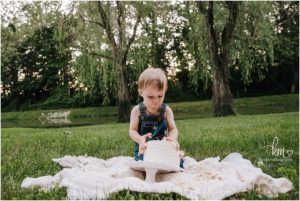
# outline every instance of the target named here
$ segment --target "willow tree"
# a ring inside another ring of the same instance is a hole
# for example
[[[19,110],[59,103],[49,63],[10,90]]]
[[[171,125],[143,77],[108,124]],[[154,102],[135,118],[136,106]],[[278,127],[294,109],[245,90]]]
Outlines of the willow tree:
[[[117,2],[107,2],[98,1],[94,2],[88,2],[88,12],[80,12],[80,18],[86,23],[94,27],[97,27],[98,31],[96,34],[99,38],[103,38],[103,33],[107,37],[101,41],[98,40],[96,51],[89,51],[88,53],[98,57],[98,62],[100,66],[100,69],[106,68],[106,71],[110,71],[109,66],[115,70],[116,75],[117,109],[118,107],[117,117],[119,122],[128,121],[130,116],[130,104],[129,81],[128,68],[127,70],[128,55],[132,45],[135,41],[137,30],[141,20],[141,16],[139,10],[136,5],[139,3],[115,1]],[[107,47],[104,55],[100,47],[104,45]],[[113,65],[103,65],[104,59]],[[92,34],[91,30],[86,30],[88,34]]]
[[[241,81],[245,86],[251,83],[254,75],[260,79],[264,79],[264,74],[270,66],[274,66],[274,46],[275,40],[274,35],[274,29],[272,26],[272,20],[275,11],[272,7],[270,2],[211,2],[196,2],[195,3],[185,2],[185,7],[181,10],[181,14],[188,20],[183,31],[184,40],[193,58],[194,65],[190,72],[191,84],[196,85],[201,81],[207,82],[212,83],[212,92],[213,112],[215,116],[222,116],[235,114],[235,110],[233,101],[233,97],[230,86],[232,87],[231,81],[236,78],[231,77],[231,72],[238,73]]]
[[[229,66],[228,68],[229,61],[230,45],[235,27],[239,11],[239,2],[235,2],[225,1],[228,12],[228,16],[225,25],[220,33],[216,32],[214,17],[215,19],[214,8],[214,2],[209,1],[207,7],[204,6],[203,2],[197,2],[198,9],[201,14],[205,15],[205,19],[206,25],[208,29],[209,45],[209,49],[211,60],[213,76],[213,97],[212,97],[214,112],[213,110],[215,116],[219,116],[232,115],[236,113],[233,107],[233,97],[230,89],[229,82]]]
[[[136,35],[136,31],[138,26],[140,22],[141,17],[138,12],[131,36],[126,35],[126,7],[123,2],[119,1],[116,2],[117,16],[114,20],[118,26],[112,26],[111,21],[108,16],[103,7],[103,3],[100,1],[97,2],[98,11],[102,21],[101,26],[104,28],[108,38],[112,46],[112,52],[113,58],[116,64],[117,74],[119,79],[117,84],[118,88],[118,121],[125,121],[129,120],[130,114],[130,98],[128,84],[128,76],[126,68],[126,64],[130,48],[135,39]],[[107,5],[111,6],[110,4]]]

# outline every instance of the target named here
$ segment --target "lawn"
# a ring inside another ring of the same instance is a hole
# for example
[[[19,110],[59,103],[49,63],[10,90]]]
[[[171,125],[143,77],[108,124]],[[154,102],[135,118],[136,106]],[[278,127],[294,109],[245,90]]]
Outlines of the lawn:
[[[180,133],[179,141],[181,145],[181,149],[185,151],[186,155],[193,157],[197,160],[201,160],[205,158],[219,156],[223,158],[231,152],[239,152],[256,166],[264,162],[260,166],[264,172],[274,177],[286,177],[294,183],[294,189],[288,193],[280,195],[279,199],[299,199],[299,137],[298,133],[299,127],[299,112],[286,112],[282,113],[247,115],[242,115],[218,118],[198,118],[177,120],[176,123]],[[100,125],[64,128],[2,128],[1,143],[2,147],[1,154],[1,199],[48,199],[66,199],[66,189],[54,189],[47,193],[38,191],[38,189],[29,190],[20,188],[22,180],[28,176],[33,177],[55,174],[62,169],[50,159],[68,155],[86,155],[106,159],[116,156],[133,156],[133,143],[128,135],[128,123],[109,123]],[[141,193],[125,191],[110,195],[109,199],[186,199],[178,195],[174,194]],[[292,157],[283,159],[282,156],[273,156],[271,150],[264,147],[272,144],[274,138],[279,139],[277,147],[293,151]],[[253,192],[249,192],[236,195],[242,198],[249,199],[268,199],[259,196]]]

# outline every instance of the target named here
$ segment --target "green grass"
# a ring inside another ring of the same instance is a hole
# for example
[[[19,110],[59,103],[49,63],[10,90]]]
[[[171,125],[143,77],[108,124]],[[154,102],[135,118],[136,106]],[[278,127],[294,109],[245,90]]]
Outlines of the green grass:
[[[116,121],[117,111],[116,107],[98,107],[96,108],[84,108],[72,109],[50,110],[25,111],[23,112],[9,112],[1,113],[1,117],[2,127],[40,127],[39,117],[41,116],[41,113],[45,113],[56,111],[71,111],[70,118],[72,125],[82,125],[106,123],[111,123]],[[299,94],[290,94],[286,95],[265,96],[259,97],[235,99],[234,101],[237,114],[243,115],[252,114],[262,114],[286,112],[297,112],[299,108]],[[169,103],[170,107],[173,109],[175,120],[212,117],[212,105],[210,99],[205,101],[184,102],[178,103]]]
[[[181,145],[181,149],[185,151],[186,155],[193,157],[197,160],[201,160],[205,158],[218,156],[222,158],[232,152],[240,152],[256,166],[261,159],[265,165],[261,167],[264,172],[274,177],[286,177],[293,182],[294,188],[290,193],[280,195],[279,199],[299,199],[299,170],[298,166],[299,160],[299,138],[298,134],[299,126],[299,112],[293,112],[281,113],[252,115],[242,115],[218,118],[204,118],[177,120],[176,123],[180,133],[179,141]],[[99,125],[64,128],[50,128],[46,129],[36,128],[2,128],[1,142],[2,148],[1,159],[1,199],[66,199],[66,190],[62,188],[56,188],[47,193],[37,190],[20,189],[21,183],[26,176],[35,177],[55,174],[62,169],[50,159],[68,155],[86,155],[106,159],[116,156],[133,156],[133,143],[128,135],[128,123],[117,124],[111,123]],[[111,194],[108,199],[186,199],[180,195],[174,194],[140,193],[127,191]],[[293,154],[289,160],[277,160],[272,154],[270,149],[262,148],[262,146],[271,144],[276,136],[279,140],[278,147],[293,150]],[[237,196],[247,199],[268,199],[264,197],[260,198],[254,191],[238,194]],[[72,135],[65,135],[63,131],[70,131]]]

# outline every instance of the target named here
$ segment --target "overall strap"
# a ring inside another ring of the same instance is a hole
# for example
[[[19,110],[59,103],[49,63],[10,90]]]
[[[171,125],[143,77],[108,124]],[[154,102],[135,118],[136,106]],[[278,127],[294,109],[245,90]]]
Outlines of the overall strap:
[[[164,119],[166,108],[167,105],[164,103],[163,102],[160,108],[160,116],[163,120]],[[145,107],[144,103],[142,101],[139,105],[139,110],[141,115],[145,115],[146,114]]]
[[[166,106],[168,106],[164,103],[162,103],[160,110],[160,115],[163,120],[165,116]]]
[[[139,105],[140,115],[145,115],[146,114],[145,109],[144,103],[142,101]]]

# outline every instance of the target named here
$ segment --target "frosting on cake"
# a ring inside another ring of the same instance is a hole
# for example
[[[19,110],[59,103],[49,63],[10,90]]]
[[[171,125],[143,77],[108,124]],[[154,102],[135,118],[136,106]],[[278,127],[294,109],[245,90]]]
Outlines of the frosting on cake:
[[[179,167],[180,161],[180,159],[179,152],[177,152],[175,147],[171,142],[158,140],[152,140],[147,143],[147,147],[144,154],[144,161],[147,162],[151,162],[161,164],[171,165],[172,166]]]

